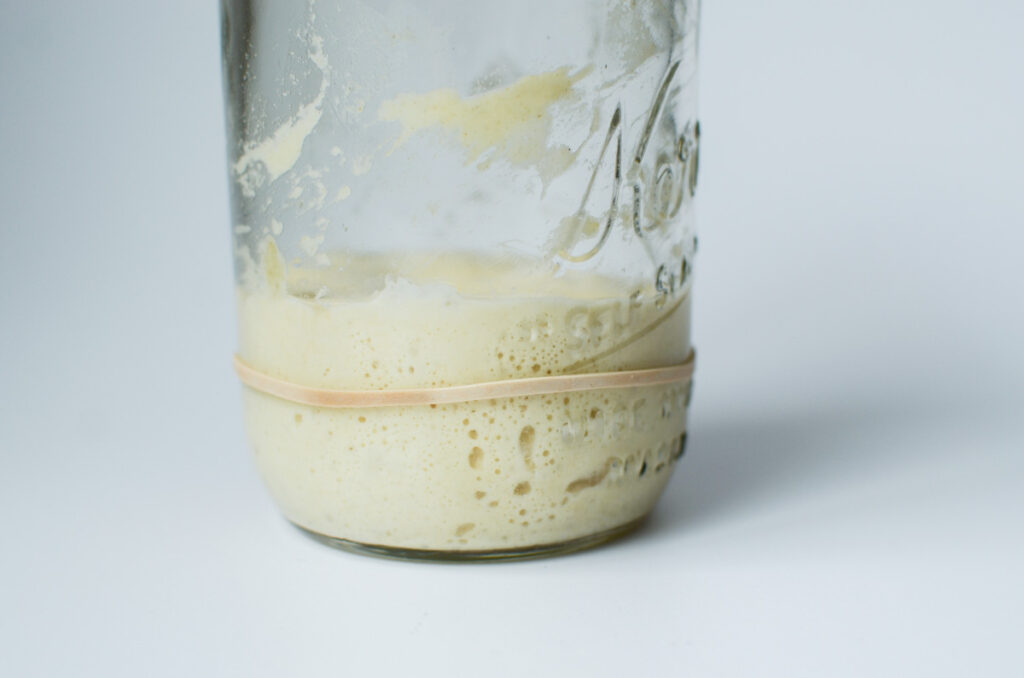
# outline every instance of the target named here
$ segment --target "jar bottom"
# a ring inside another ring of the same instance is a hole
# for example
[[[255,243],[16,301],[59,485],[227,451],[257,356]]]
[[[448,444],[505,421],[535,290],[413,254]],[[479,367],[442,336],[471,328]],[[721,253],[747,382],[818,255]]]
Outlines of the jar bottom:
[[[290,523],[304,534],[318,542],[339,550],[366,556],[409,561],[448,562],[497,562],[536,559],[560,556],[594,548],[615,540],[637,529],[647,519],[646,515],[620,526],[594,534],[567,541],[506,549],[482,550],[436,550],[414,549],[362,543],[325,535],[307,529],[295,523]]]

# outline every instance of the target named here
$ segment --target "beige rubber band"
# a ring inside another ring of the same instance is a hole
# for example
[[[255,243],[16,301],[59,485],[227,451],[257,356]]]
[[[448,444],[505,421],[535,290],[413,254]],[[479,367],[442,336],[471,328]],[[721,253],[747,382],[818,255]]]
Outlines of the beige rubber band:
[[[658,368],[605,373],[547,376],[499,381],[447,387],[385,390],[334,390],[308,387],[281,380],[256,370],[236,355],[234,361],[236,372],[245,385],[256,390],[285,400],[317,407],[334,408],[366,408],[444,404],[521,396],[540,395],[601,389],[617,389],[670,384],[689,381],[694,373],[695,354],[692,350],[686,361],[680,365]]]

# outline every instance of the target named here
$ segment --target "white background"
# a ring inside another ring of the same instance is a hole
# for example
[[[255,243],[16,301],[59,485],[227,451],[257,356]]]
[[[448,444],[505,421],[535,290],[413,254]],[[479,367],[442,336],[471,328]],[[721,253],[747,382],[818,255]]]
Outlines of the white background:
[[[489,566],[422,565],[369,559],[332,551],[304,538],[278,518],[253,469],[242,433],[238,386],[230,368],[234,328],[216,2],[0,1],[0,676],[132,676],[547,675],[570,676],[1008,676],[1024,674],[1024,99],[1024,4],[999,0],[707,1],[701,46],[703,135],[696,329],[700,357],[689,450],[649,527],[602,550],[560,559]]]

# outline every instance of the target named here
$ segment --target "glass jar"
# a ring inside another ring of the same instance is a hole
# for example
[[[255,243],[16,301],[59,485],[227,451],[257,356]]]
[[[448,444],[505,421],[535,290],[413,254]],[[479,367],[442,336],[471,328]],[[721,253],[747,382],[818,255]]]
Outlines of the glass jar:
[[[690,346],[690,286],[696,242],[693,213],[699,142],[696,102],[698,1],[692,0],[431,0],[223,0],[222,5],[225,85],[239,326],[238,370],[243,380],[246,427],[257,465],[274,499],[291,522],[329,544],[364,552],[405,557],[460,559],[524,557],[580,549],[624,533],[651,511],[684,449],[693,355]]]

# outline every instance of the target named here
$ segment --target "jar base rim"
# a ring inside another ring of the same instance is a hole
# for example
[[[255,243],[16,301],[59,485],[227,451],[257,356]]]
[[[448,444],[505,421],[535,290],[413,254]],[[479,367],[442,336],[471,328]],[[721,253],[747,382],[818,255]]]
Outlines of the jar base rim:
[[[503,549],[473,550],[416,549],[363,543],[322,534],[292,523],[302,533],[320,543],[342,551],[363,555],[395,560],[429,562],[467,563],[472,562],[501,562],[536,559],[560,556],[594,548],[615,540],[637,529],[647,519],[646,515],[622,525],[601,532],[567,541]]]

